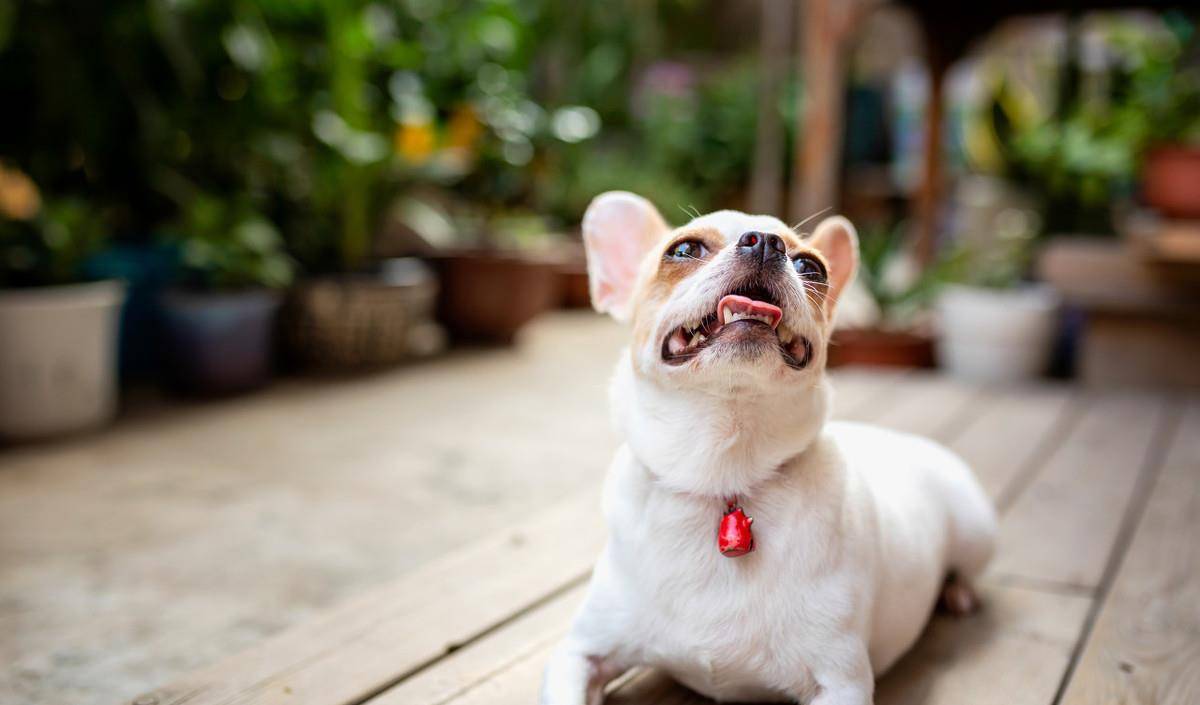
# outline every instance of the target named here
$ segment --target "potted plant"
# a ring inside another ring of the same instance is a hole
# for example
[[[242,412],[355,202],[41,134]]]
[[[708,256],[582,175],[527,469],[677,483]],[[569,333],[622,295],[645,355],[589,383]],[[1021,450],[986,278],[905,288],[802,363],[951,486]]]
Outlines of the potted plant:
[[[81,199],[41,200],[32,182],[20,171],[0,165],[0,290],[0,438],[16,440],[51,436],[98,426],[110,420],[117,408],[117,379],[116,358],[120,308],[125,295],[123,283],[115,280],[85,281],[83,262],[105,244],[108,234],[103,217]]]
[[[960,226],[957,245],[943,261],[946,283],[941,288],[937,303],[939,330],[937,353],[939,364],[952,374],[970,379],[993,382],[1011,382],[1040,376],[1048,370],[1058,319],[1059,300],[1052,288],[1026,280],[1033,256],[1035,239],[1040,229],[1039,216],[1028,198],[1009,184],[997,179],[977,175],[964,179],[956,196]]]
[[[858,278],[839,305],[837,324],[829,349],[829,365],[859,364],[901,367],[932,367],[934,357],[929,308],[946,266],[940,262],[922,271],[913,255],[905,245],[904,227],[899,224],[891,227],[864,228],[860,240],[860,264]]]
[[[1121,106],[1116,119],[1128,124],[1128,130],[1137,137],[1144,158],[1141,173],[1143,198],[1148,204],[1168,217],[1193,219],[1200,218],[1200,71],[1196,68],[1197,45],[1193,37],[1189,44],[1182,35],[1185,31],[1194,36],[1200,28],[1193,23],[1186,27],[1175,27],[1178,31],[1171,41],[1148,45],[1139,52],[1140,58],[1130,79],[1129,98]]]
[[[442,287],[438,302],[438,317],[457,339],[480,342],[511,344],[521,328],[538,315],[553,308],[562,301],[564,281],[562,271],[568,259],[556,246],[544,219],[534,216],[515,214],[498,215],[470,210],[460,203],[455,219],[457,236],[451,245],[439,249],[430,259],[437,271]]]
[[[264,22],[250,21],[244,27],[262,40],[266,59],[254,64],[247,93],[266,103],[275,123],[251,146],[264,169],[256,178],[259,187],[272,192],[288,247],[307,273],[290,291],[283,315],[283,332],[289,358],[304,368],[344,371],[390,364],[437,348],[437,335],[430,325],[437,288],[433,276],[419,266],[386,262],[377,246],[390,200],[395,197],[399,182],[395,168],[399,143],[395,100],[400,44],[391,29],[406,18],[398,8],[354,3],[318,3],[310,6],[261,7]],[[297,85],[314,86],[298,101],[294,90]]]
[[[181,268],[180,285],[163,294],[160,305],[167,358],[166,369],[173,385],[179,390],[197,394],[230,394],[260,386],[271,376],[276,315],[282,301],[280,290],[291,283],[294,268],[276,228],[243,200],[197,193],[183,206],[181,219],[172,227],[169,239],[179,247]]]
[[[969,155],[982,166],[1000,171],[1042,195],[1044,223],[1049,231],[1107,235],[1115,231],[1113,204],[1128,200],[1139,188],[1144,202],[1171,218],[1200,218],[1200,75],[1196,70],[1197,24],[1179,14],[1168,14],[1159,28],[1115,20],[1103,27],[1103,52],[1071,51],[1061,74],[1055,100],[1042,109],[1028,100],[1019,76],[1008,76],[1004,70],[991,71],[995,84],[991,99],[974,112],[966,129]],[[1078,42],[1079,27],[1072,24],[1070,42]],[[1080,57],[1086,55],[1101,59],[1085,65]]]

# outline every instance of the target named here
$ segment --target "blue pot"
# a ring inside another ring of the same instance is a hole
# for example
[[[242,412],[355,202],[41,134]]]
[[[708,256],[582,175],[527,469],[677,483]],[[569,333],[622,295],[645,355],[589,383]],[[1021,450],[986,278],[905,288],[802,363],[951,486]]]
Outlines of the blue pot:
[[[163,330],[167,351],[168,374],[175,387],[187,393],[209,395],[224,395],[248,390],[263,385],[271,376],[274,358],[273,351],[277,315],[282,299],[279,293],[266,289],[229,293],[199,293],[172,291],[163,296],[161,303]]]
[[[122,245],[107,249],[90,258],[83,269],[90,279],[119,279],[126,283],[128,293],[121,315],[119,354],[121,378],[126,381],[158,378],[162,362],[160,353],[161,327],[159,305],[162,295],[178,277],[180,255],[177,247],[172,245],[154,244],[150,245]]]

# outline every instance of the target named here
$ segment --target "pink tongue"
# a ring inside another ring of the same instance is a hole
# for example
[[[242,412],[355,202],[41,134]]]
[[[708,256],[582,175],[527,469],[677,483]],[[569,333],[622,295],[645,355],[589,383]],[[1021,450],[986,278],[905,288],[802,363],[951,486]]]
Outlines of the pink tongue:
[[[725,312],[728,307],[732,312],[747,315],[763,316],[768,318],[772,329],[777,328],[783,316],[782,310],[776,306],[765,302],[754,300],[744,296],[736,295],[727,295],[721,299],[718,305],[718,319],[721,325],[725,325]]]

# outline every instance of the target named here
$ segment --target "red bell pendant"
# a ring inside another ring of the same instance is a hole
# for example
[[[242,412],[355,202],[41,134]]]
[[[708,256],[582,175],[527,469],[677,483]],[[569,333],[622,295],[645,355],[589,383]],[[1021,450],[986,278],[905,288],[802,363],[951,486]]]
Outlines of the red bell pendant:
[[[729,501],[718,531],[718,547],[722,555],[729,557],[737,557],[745,555],[753,551],[755,547],[751,526],[754,520],[746,515],[736,501]]]

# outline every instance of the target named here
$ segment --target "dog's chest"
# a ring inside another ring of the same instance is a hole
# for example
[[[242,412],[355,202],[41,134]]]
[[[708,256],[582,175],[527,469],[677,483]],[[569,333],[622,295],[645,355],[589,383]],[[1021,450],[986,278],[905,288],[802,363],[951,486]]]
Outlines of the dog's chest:
[[[780,699],[779,681],[786,676],[792,689],[804,678],[806,653],[804,634],[814,628],[813,615],[823,614],[816,606],[829,598],[827,581],[813,572],[815,566],[825,564],[829,544],[804,518],[784,508],[745,503],[746,512],[754,516],[755,552],[736,558],[722,556],[717,547],[717,529],[724,511],[720,502],[688,501],[650,496],[632,522],[613,528],[615,559],[622,577],[634,589],[642,632],[636,636],[646,661],[665,669],[696,690],[724,699]]]

